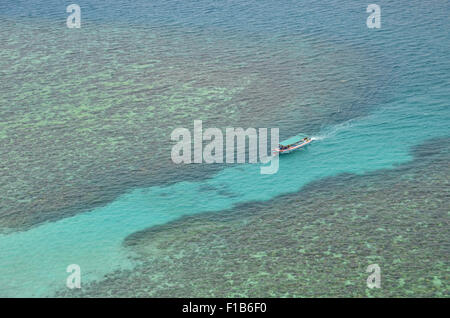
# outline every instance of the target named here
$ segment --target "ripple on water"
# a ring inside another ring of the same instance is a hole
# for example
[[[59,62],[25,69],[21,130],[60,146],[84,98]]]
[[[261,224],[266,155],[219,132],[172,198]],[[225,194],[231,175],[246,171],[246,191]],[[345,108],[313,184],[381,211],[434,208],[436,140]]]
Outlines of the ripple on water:
[[[176,126],[192,129],[193,119],[203,119],[205,127],[282,127],[282,138],[297,130],[317,131],[321,125],[361,115],[371,106],[367,94],[379,80],[379,74],[368,67],[368,63],[358,64],[353,61],[365,59],[359,53],[335,44],[316,46],[312,37],[291,36],[290,40],[282,39],[283,50],[279,50],[280,42],[253,37],[203,32],[188,32],[184,29],[164,28],[130,28],[88,23],[79,32],[63,28],[58,24],[33,20],[19,19],[13,23],[2,19],[0,26],[2,84],[0,88],[0,98],[8,102],[0,104],[0,129],[2,165],[0,191],[5,195],[2,205],[0,226],[21,229],[49,220],[55,220],[103,205],[130,188],[172,183],[182,180],[207,178],[221,166],[200,167],[175,166],[170,159],[170,133]]]

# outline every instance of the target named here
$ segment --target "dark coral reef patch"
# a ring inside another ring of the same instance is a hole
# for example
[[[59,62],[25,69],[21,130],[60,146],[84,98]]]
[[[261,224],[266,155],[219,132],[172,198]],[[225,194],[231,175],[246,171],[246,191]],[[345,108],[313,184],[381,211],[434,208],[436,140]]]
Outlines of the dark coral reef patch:
[[[370,108],[378,91],[386,93],[379,72],[368,69],[368,65],[355,65],[353,56],[361,54],[331,44],[328,50],[314,46],[319,40],[297,38],[284,45],[281,53],[279,44],[245,38],[220,36],[206,33],[197,34],[174,28],[131,29],[118,26],[85,24],[82,32],[74,32],[46,22],[0,20],[0,68],[2,72],[2,84],[0,88],[0,190],[2,197],[0,208],[0,230],[23,230],[46,221],[53,221],[103,205],[132,188],[166,184],[183,180],[206,178],[219,169],[218,165],[205,167],[177,166],[170,160],[171,148],[170,134],[177,126],[192,129],[194,119],[201,119],[207,127],[284,127],[286,132],[302,129],[315,132],[323,125],[356,117]],[[281,121],[287,113],[293,115]]]

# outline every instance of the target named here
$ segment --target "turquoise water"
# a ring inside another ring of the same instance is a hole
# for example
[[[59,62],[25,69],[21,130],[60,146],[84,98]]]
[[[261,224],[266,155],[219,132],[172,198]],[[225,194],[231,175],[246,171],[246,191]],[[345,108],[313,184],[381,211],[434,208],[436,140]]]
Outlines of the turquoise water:
[[[269,200],[283,194],[295,193],[310,182],[342,173],[364,174],[373,171],[392,168],[411,160],[410,149],[434,137],[449,137],[450,110],[449,39],[445,33],[449,26],[448,18],[449,8],[444,4],[439,5],[434,2],[405,2],[407,10],[400,4],[380,3],[386,16],[382,29],[369,31],[365,27],[365,10],[352,4],[338,6],[339,2],[334,3],[338,17],[350,16],[336,28],[332,23],[337,23],[334,16],[320,24],[314,24],[313,19],[328,17],[330,11],[317,7],[289,5],[291,11],[286,8],[273,9],[270,2],[262,1],[266,6],[251,1],[243,12],[235,16],[234,24],[248,22],[246,32],[260,31],[264,34],[282,38],[293,31],[328,37],[330,43],[342,41],[349,46],[365,52],[354,64],[361,65],[370,64],[370,68],[392,79],[387,86],[380,86],[364,105],[369,109],[365,115],[350,107],[341,122],[327,124],[315,129],[313,134],[314,142],[306,149],[281,157],[279,173],[272,175],[261,175],[259,165],[239,165],[225,168],[211,176],[200,176],[194,181],[177,181],[168,184],[130,189],[124,188],[123,193],[108,203],[53,222],[44,222],[29,229],[0,235],[0,296],[51,296],[65,285],[67,265],[75,263],[82,267],[82,284],[101,279],[104,275],[120,269],[134,268],[133,255],[123,245],[124,239],[129,235],[152,226],[167,223],[184,215],[229,209],[241,203]],[[122,17],[124,23],[133,17],[135,23],[163,25],[173,23],[182,27],[205,28],[222,28],[231,33],[237,32],[229,21],[222,21],[219,7],[212,7],[212,16],[195,19],[187,17],[195,12],[195,5],[191,3],[178,12],[169,13],[172,4],[154,3],[154,8],[160,8],[159,16],[153,13],[147,22],[141,14],[143,2],[139,2]],[[19,18],[22,11],[11,5],[4,14],[10,19]],[[234,4],[222,9],[228,14],[242,11],[242,5]],[[53,19],[56,12],[44,10],[48,5],[38,7],[45,19]],[[274,10],[271,23],[280,23],[267,29],[264,17]],[[88,12],[87,17],[98,23],[104,23],[103,16]],[[313,11],[300,28],[293,12],[302,17],[308,16]],[[249,13],[252,3],[257,7],[254,19]],[[205,1],[197,5],[202,10],[209,6]],[[355,27],[350,23],[362,20],[362,26]],[[324,122],[330,122],[330,113],[323,115]],[[279,125],[282,136],[291,134]],[[112,10],[107,17],[114,18],[117,11]],[[364,58],[373,58],[375,66]],[[278,127],[279,122],[272,121],[273,127]],[[180,19],[174,19],[177,13],[181,15]],[[335,30],[333,34],[326,31]]]
[[[122,246],[122,240],[128,235],[151,226],[168,222],[183,215],[230,208],[234,204],[251,201],[270,199],[278,195],[297,191],[310,181],[344,172],[359,174],[396,165],[410,160],[409,148],[427,139],[444,135],[448,132],[448,108],[435,109],[427,114],[427,104],[416,101],[410,109],[407,118],[402,110],[404,104],[398,102],[376,112],[363,119],[348,122],[330,129],[322,135],[316,136],[317,140],[308,150],[280,158],[280,171],[276,175],[264,176],[259,174],[259,167],[247,165],[226,169],[210,179],[202,182],[183,182],[167,187],[154,187],[134,190],[104,207],[53,223],[49,223],[26,231],[3,236],[0,241],[4,265],[0,269],[2,279],[1,284],[8,295],[45,296],[59,288],[67,274],[63,271],[68,264],[76,263],[81,266],[84,280],[97,279],[114,270],[132,266]],[[201,191],[204,186],[214,190]],[[219,191],[227,191],[228,195],[221,195]],[[425,115],[428,125],[422,120]],[[435,91],[436,96],[443,92]]]

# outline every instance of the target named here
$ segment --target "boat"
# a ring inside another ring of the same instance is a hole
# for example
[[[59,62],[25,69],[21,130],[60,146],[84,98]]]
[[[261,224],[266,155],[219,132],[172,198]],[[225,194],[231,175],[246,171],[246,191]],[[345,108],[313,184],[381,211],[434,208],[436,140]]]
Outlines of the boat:
[[[281,142],[279,145],[279,148],[274,149],[273,151],[281,154],[283,153],[287,153],[300,149],[304,147],[312,142],[311,138],[304,134],[299,134]]]

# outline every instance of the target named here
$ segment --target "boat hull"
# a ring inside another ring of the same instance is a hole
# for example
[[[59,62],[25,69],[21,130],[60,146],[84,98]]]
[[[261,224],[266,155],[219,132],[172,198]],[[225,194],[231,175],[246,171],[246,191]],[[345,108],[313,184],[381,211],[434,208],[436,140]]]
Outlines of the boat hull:
[[[289,153],[296,150],[300,149],[304,147],[312,142],[312,140],[309,140],[297,145],[295,145],[286,149],[282,149],[282,150],[278,148],[276,149],[274,149],[274,153],[284,154]]]

